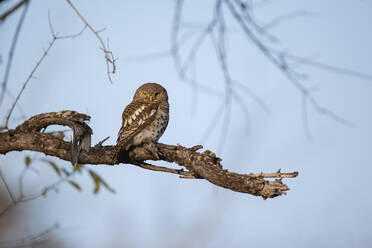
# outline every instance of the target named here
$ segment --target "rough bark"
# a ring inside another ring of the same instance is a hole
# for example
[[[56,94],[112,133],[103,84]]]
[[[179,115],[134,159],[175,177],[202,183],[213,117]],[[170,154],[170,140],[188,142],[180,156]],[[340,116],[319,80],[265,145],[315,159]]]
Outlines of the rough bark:
[[[230,172],[222,167],[220,159],[212,151],[197,152],[203,147],[199,146],[188,148],[178,145],[155,144],[136,147],[126,154],[122,154],[117,159],[115,156],[115,146],[103,146],[100,143],[94,147],[90,147],[90,137],[92,133],[91,128],[84,122],[90,119],[89,116],[72,111],[60,111],[58,112],[46,113],[37,115],[22,123],[17,128],[0,133],[0,154],[5,154],[11,151],[21,151],[25,150],[36,151],[68,161],[72,161],[75,155],[78,162],[84,164],[91,164],[114,165],[122,163],[135,165],[147,169],[159,171],[175,173],[185,178],[200,178],[205,179],[214,184],[234,191],[251,194],[257,196],[262,196],[264,199],[271,198],[284,194],[289,190],[288,186],[282,183],[282,178],[292,178],[297,176],[299,172],[285,173],[281,173],[279,169],[276,173],[245,174],[241,174]],[[68,126],[74,131],[74,142],[69,142],[65,141],[61,138],[50,133],[44,133],[40,131],[50,125],[59,125]],[[160,160],[176,163],[184,168],[179,170],[151,165],[144,163],[145,160]],[[268,180],[264,178],[277,178],[273,180]]]

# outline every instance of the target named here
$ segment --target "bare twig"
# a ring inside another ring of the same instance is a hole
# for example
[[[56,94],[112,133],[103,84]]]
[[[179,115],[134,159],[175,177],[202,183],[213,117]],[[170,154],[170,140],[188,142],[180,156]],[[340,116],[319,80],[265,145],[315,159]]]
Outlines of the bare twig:
[[[87,26],[86,24],[83,29],[79,32],[75,34],[70,35],[58,36],[57,39],[67,39],[71,38],[72,39],[76,38],[81,35],[82,35],[85,30],[86,30]]]
[[[5,122],[3,129],[8,129],[8,123],[11,115],[14,109],[14,108],[27,85],[33,76],[35,72],[38,68],[41,63],[47,55],[49,51],[54,44],[56,40],[56,39],[55,35],[47,48],[43,53],[43,54],[40,59],[39,59],[24,83],[23,84],[21,89],[11,107],[6,117]]]
[[[251,175],[255,177],[270,178],[291,178],[296,177],[298,176],[298,172],[284,173],[281,172],[281,170],[280,168],[277,172],[273,173],[265,173],[253,174]]]
[[[162,58],[171,55],[177,72],[182,81],[188,83],[192,87],[193,93],[193,102],[197,102],[198,91],[207,94],[221,98],[221,91],[217,89],[206,86],[195,80],[196,74],[196,57],[207,37],[210,36],[214,45],[224,78],[225,86],[225,97],[226,95],[226,89],[230,87],[232,93],[234,87],[238,87],[251,98],[268,113],[270,112],[266,104],[246,86],[226,74],[227,63],[226,58],[226,52],[224,51],[225,29],[224,19],[222,14],[222,6],[227,6],[235,20],[237,21],[244,33],[274,66],[281,71],[284,75],[300,92],[302,96],[302,120],[308,122],[309,106],[318,113],[346,126],[352,127],[353,123],[343,118],[319,103],[310,89],[304,86],[301,81],[307,78],[306,74],[295,72],[293,63],[287,63],[287,59],[298,64],[303,64],[332,72],[372,81],[372,75],[323,63],[318,62],[311,59],[290,54],[286,51],[276,50],[268,47],[260,38],[269,38],[269,40],[275,40],[276,38],[267,32],[268,28],[278,24],[282,21],[291,18],[299,16],[307,16],[311,14],[305,11],[299,11],[291,12],[278,18],[267,24],[268,26],[258,24],[252,15],[252,9],[262,5],[269,1],[249,2],[237,0],[215,0],[214,15],[211,21],[204,25],[189,23],[183,20],[183,10],[184,0],[176,0],[171,37],[171,50],[136,57],[132,57],[131,61],[137,60],[156,59]],[[187,54],[182,56],[181,50],[185,45],[187,40],[199,32],[186,32],[181,36],[182,28],[192,29],[194,31],[200,31]],[[303,123],[304,131],[306,136],[310,137],[310,129],[308,123]],[[226,117],[230,111],[225,111],[223,121],[226,127]],[[243,101],[237,100],[241,108]],[[226,104],[226,108],[231,108],[232,104]],[[233,93],[232,98],[238,97],[236,93]],[[217,38],[214,36],[217,31]],[[231,86],[227,86],[229,81]],[[210,128],[206,133],[210,133]]]
[[[246,119],[246,123],[245,130],[246,128],[248,135],[250,132],[250,114],[248,108],[245,103],[236,90],[233,90],[232,94],[233,98],[232,96],[233,101],[237,102],[239,106],[242,111],[243,115],[242,116]]]
[[[218,153],[222,152],[226,137],[228,132],[232,107],[232,95],[233,91],[232,86],[232,81],[229,69],[227,62],[226,53],[225,38],[226,40],[225,33],[225,23],[223,13],[222,4],[222,0],[217,0],[215,6],[215,15],[214,19],[218,21],[218,31],[217,38],[215,37],[213,31],[210,36],[213,44],[215,48],[218,59],[219,64],[224,77],[225,93],[225,105],[226,111],[224,111],[224,118],[222,126],[222,130],[218,144]]]
[[[317,62],[312,60],[294,56],[284,52],[278,52],[268,47],[260,38],[267,38],[272,41],[278,40],[274,36],[268,33],[266,26],[258,24],[252,15],[252,7],[256,7],[256,4],[245,2],[238,0],[215,0],[214,14],[212,19],[206,26],[190,24],[182,20],[183,0],[176,1],[171,38],[171,54],[173,58],[177,73],[182,80],[189,83],[193,90],[201,90],[200,83],[194,79],[195,71],[195,62],[197,54],[206,37],[211,37],[224,78],[225,86],[225,108],[223,122],[225,128],[228,124],[228,116],[232,106],[230,98],[238,96],[236,94],[232,94],[234,85],[242,88],[242,84],[236,84],[230,75],[227,63],[225,47],[225,26],[222,7],[226,5],[230,12],[241,28],[243,32],[273,65],[278,68],[291,83],[299,90],[302,95],[303,111],[303,121],[307,121],[308,109],[309,105],[318,113],[346,126],[353,126],[353,123],[344,119],[329,109],[321,105],[310,90],[302,84],[301,80],[308,76],[294,71],[292,66],[286,62],[287,58],[293,61],[326,70],[372,81],[372,75],[366,74]],[[192,36],[189,34],[181,40],[179,36],[182,27],[202,31],[196,39],[190,50],[183,60],[180,49],[187,42],[183,41]],[[308,12],[300,11],[295,11],[282,16],[270,23],[268,27],[275,25],[286,19],[298,16],[308,15]],[[268,109],[262,100],[253,94],[245,87],[243,91],[257,103],[268,113]],[[308,123],[303,123],[304,129],[307,136],[310,134]],[[164,52],[155,57],[150,56],[147,58],[156,58],[165,56],[169,53]],[[223,142],[224,131],[219,143]],[[191,76],[188,75],[188,71],[191,67]],[[239,99],[237,102],[241,105],[243,102]],[[198,94],[193,94],[194,98]]]
[[[110,52],[106,47],[103,41],[103,40],[99,34],[100,31],[96,31],[81,14],[78,10],[72,3],[70,0],[66,0],[67,2],[71,7],[92,33],[96,36],[99,41],[101,45],[101,48],[104,53],[105,58],[106,62],[107,75],[110,82],[111,83],[113,83],[111,76],[112,73],[113,75],[116,71],[116,65],[115,63],[116,59],[113,54],[111,50]],[[110,63],[112,67],[112,69],[110,69],[110,68]]]
[[[26,202],[34,200],[39,198],[42,196],[46,195],[49,191],[56,190],[58,186],[59,186],[63,183],[69,180],[72,176],[76,174],[77,170],[73,170],[69,175],[65,175],[65,176],[59,179],[53,183],[49,185],[44,187],[43,189],[36,193],[31,194],[23,197],[16,202]],[[82,167],[81,169],[83,169]]]
[[[18,179],[19,196],[18,196],[17,200],[19,200],[23,198],[24,196],[23,186],[24,178],[26,174],[26,173],[30,167],[31,166],[26,166],[22,171]]]
[[[8,122],[13,110],[21,95],[26,87],[28,83],[39,66],[46,56],[53,45],[56,39],[54,38],[53,38],[46,50],[44,52],[42,56],[37,62],[35,66],[24,83],[23,83],[22,87],[15,100],[6,118],[5,127],[8,128]]]
[[[314,13],[312,13],[305,10],[296,10],[298,11],[293,11],[279,16],[262,26],[263,29],[269,29],[274,27],[280,24],[285,21],[298,17],[314,17],[317,15]]]
[[[5,123],[3,127],[0,127],[0,131],[6,129],[8,129],[8,123],[11,115],[14,109],[22,94],[30,80],[34,77],[34,73],[35,73],[39,66],[48,54],[50,50],[56,41],[62,39],[70,38],[74,38],[82,34],[83,32],[86,28],[86,26],[78,33],[73,35],[59,36],[56,35],[58,34],[54,32],[49,13],[48,12],[48,17],[50,30],[52,35],[52,39],[47,48],[43,53],[39,60],[36,63],[36,64],[29,75],[28,76],[26,80],[23,84],[8,113],[5,119]]]
[[[59,227],[58,224],[55,224],[55,225],[39,233],[35,234],[19,239],[10,241],[0,242],[0,248],[3,248],[8,247],[6,248],[15,247],[33,247],[34,244],[43,241],[44,238],[51,232]]]
[[[219,106],[217,107],[216,111],[211,120],[209,125],[206,129],[205,133],[204,134],[199,142],[200,143],[206,142],[207,141],[209,137],[212,133],[216,126],[216,123],[218,123],[220,119],[221,119],[223,115],[225,110],[224,106],[224,102],[221,102]]]
[[[14,202],[15,204],[16,200],[13,195],[3,175],[1,169],[0,172],[0,178],[6,189],[12,201],[13,204]]]
[[[18,118],[14,118],[15,122],[17,119],[22,120],[26,119],[27,115],[26,115],[25,111],[21,105],[16,105],[16,106],[18,109],[20,113],[20,116]],[[9,98],[13,101],[15,100],[15,96],[13,94],[10,90],[11,89],[6,89],[6,93]]]
[[[207,130],[204,136],[209,136],[216,124],[221,118],[223,115],[221,128],[224,130],[221,134],[218,144],[218,151],[221,151],[226,137],[231,113],[233,105],[232,99],[236,98],[234,102],[238,103],[240,108],[245,112],[247,120],[249,118],[248,113],[243,101],[233,92],[233,86],[237,86],[236,80],[233,80],[230,74],[226,56],[227,57],[225,41],[226,26],[223,14],[223,0],[217,0],[215,1],[212,20],[205,26],[199,25],[194,25],[183,22],[181,26],[182,12],[182,8],[184,1],[178,0],[176,3],[171,37],[172,47],[171,52],[178,75],[184,82],[189,82],[194,92],[193,97],[197,97],[197,91],[201,90],[201,84],[195,80],[196,72],[195,63],[197,54],[201,46],[206,40],[207,37],[209,36],[217,54],[217,59],[223,74],[225,88],[224,92],[225,96],[223,105],[217,109],[217,116],[211,120],[211,126]],[[184,61],[182,61],[180,50],[184,46],[186,38],[189,38],[191,35],[182,38],[178,38],[180,30],[183,26],[190,27],[197,30],[201,29],[200,33],[191,47],[189,52],[185,57]],[[268,109],[264,102],[254,94],[246,87],[244,87],[243,93],[245,93],[261,106],[268,113]],[[191,67],[191,78],[187,73]],[[161,56],[166,56],[168,53],[162,53]],[[193,102],[197,102],[195,98]],[[201,142],[205,142],[204,138]],[[241,89],[243,87],[239,85]]]
[[[270,108],[262,98],[260,97],[250,89],[244,84],[234,80],[232,83],[238,88],[246,94],[260,107],[261,107],[266,114],[270,114],[271,112]]]
[[[109,136],[108,136],[102,140],[95,145],[97,147],[103,146],[101,145],[111,137]]]
[[[246,22],[250,24],[255,31],[263,37],[265,37],[271,42],[277,42],[279,39],[267,31],[269,30],[263,27],[264,26],[259,25],[253,16],[250,10],[252,9],[250,8],[246,8],[243,2],[239,0],[235,0],[236,4],[240,6],[243,11],[242,12],[242,16],[246,21]]]
[[[7,90],[7,85],[10,72],[14,54],[19,35],[28,9],[29,3],[29,1],[22,0],[18,5],[20,5],[17,7],[24,5],[23,11],[19,19],[13,38],[10,49],[4,76],[1,86],[0,101],[0,107],[4,99],[5,93]]]
[[[8,16],[14,12],[20,7],[24,4],[28,4],[29,0],[22,0],[20,1],[14,6],[7,11],[3,14],[0,17],[0,22],[4,21]]]
[[[303,128],[305,132],[305,134],[310,141],[312,137],[311,134],[310,129],[308,123],[308,117],[307,100],[308,100],[305,95],[302,95],[302,118]]]
[[[181,26],[182,8],[184,1],[178,0],[176,3],[171,39],[172,45],[172,55],[177,72],[180,78],[184,81],[190,83],[193,90],[193,97],[195,98],[193,102],[196,102],[197,98],[197,91],[201,89],[200,84],[195,79],[196,73],[195,62],[197,53],[202,45],[209,36],[211,37],[216,50],[224,77],[225,89],[225,97],[224,99],[226,111],[221,111],[220,114],[224,113],[224,116],[222,128],[225,130],[222,134],[219,143],[219,152],[222,148],[227,134],[225,132],[228,128],[231,111],[232,82],[226,61],[225,42],[225,24],[221,5],[223,0],[217,0],[214,6],[214,14],[212,19],[201,31],[198,37],[197,37],[184,61],[181,60],[180,49],[185,42],[185,38],[181,39],[178,38]],[[218,37],[214,38],[214,31],[216,28],[218,32]],[[186,74],[190,67],[192,76],[190,77]]]
[[[7,207],[0,212],[0,217],[6,213],[8,211],[20,203],[34,200],[46,195],[49,191],[54,190],[63,183],[71,179],[72,176],[76,174],[76,172],[77,172],[84,169],[84,167],[80,167],[78,170],[74,169],[71,173],[66,174],[53,183],[44,187],[39,191],[38,192],[25,195],[23,191],[23,181],[27,171],[31,168],[30,164],[29,166],[25,167],[21,173],[21,174],[18,179],[19,195],[17,198],[14,198],[10,191],[7,184],[2,176],[0,170],[0,175],[10,195],[11,195],[12,201]]]
[[[268,49],[273,52],[278,54],[282,54],[287,58],[301,64],[305,64],[319,69],[335,73],[353,77],[361,79],[368,81],[372,81],[372,74],[370,74],[345,68],[340,67],[319,62],[312,59],[306,58],[283,51],[271,48]]]
[[[161,166],[157,166],[153,165],[143,162],[133,162],[133,164],[142,168],[154,171],[164,172],[169,173],[180,175],[180,178],[201,178],[196,175],[194,175],[191,173],[182,169],[174,169],[166,167]]]
[[[229,0],[224,0],[230,10],[231,13],[238,23],[246,35],[256,46],[274,66],[278,68],[295,87],[295,88],[299,90],[303,96],[307,98],[312,107],[320,114],[324,115],[332,119],[337,122],[347,126],[352,126],[352,123],[342,118],[330,110],[320,105],[315,98],[311,92],[300,83],[300,82],[293,74],[286,63],[282,59],[280,56],[278,58],[273,55],[270,51],[256,36],[250,29],[231,1]]]

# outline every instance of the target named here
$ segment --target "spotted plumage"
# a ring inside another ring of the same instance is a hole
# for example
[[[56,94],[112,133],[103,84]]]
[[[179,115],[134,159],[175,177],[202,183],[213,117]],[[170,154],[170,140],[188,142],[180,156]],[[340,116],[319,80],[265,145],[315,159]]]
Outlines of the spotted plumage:
[[[169,111],[168,96],[166,90],[161,85],[154,83],[147,83],[137,89],[132,101],[124,110],[122,116],[122,125],[118,135],[116,150],[116,157],[124,150],[129,150],[132,146],[136,146],[145,143],[153,143],[157,142],[166,129],[169,118]]]

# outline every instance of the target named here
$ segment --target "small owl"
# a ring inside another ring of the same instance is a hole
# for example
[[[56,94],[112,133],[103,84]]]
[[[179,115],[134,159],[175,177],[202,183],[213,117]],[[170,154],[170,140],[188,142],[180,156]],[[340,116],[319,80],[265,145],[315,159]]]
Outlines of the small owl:
[[[122,125],[118,135],[116,150],[116,157],[118,157],[123,150],[128,151],[130,147],[146,143],[153,143],[157,142],[166,129],[169,118],[169,108],[167,91],[160,85],[155,83],[146,83],[139,87],[136,91],[132,101],[124,110],[122,116]]]

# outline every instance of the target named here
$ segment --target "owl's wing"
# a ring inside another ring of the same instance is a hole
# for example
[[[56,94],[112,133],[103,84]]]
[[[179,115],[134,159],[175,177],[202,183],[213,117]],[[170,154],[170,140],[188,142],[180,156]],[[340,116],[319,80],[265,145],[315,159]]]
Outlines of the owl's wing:
[[[155,118],[157,110],[158,110],[159,104],[145,104],[136,102],[132,102],[124,109],[122,116],[122,126],[118,134],[117,144],[118,152],[125,147],[128,142],[137,134],[150,124]]]

